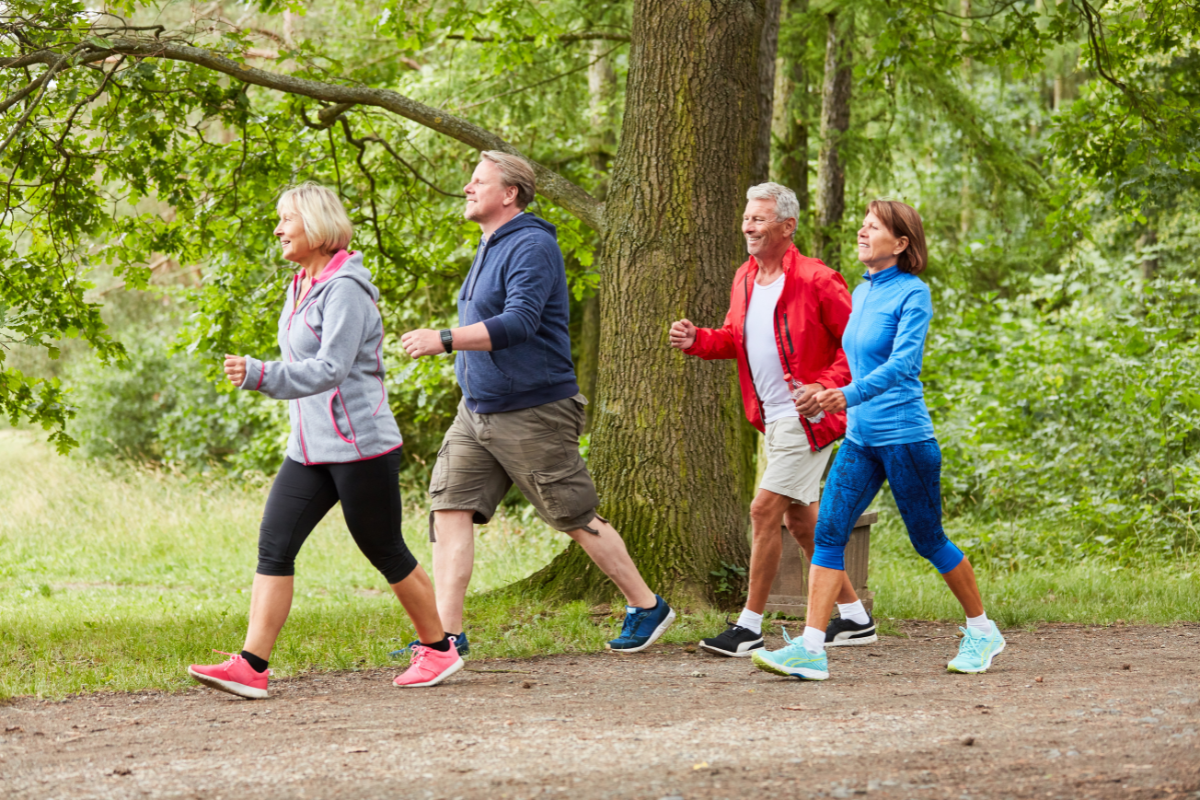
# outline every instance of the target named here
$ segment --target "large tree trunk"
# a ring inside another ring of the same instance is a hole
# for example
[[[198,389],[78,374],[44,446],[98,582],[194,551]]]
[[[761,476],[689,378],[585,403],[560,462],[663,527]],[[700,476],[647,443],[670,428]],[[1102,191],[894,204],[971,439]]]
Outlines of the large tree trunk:
[[[605,275],[601,295],[601,351],[596,416],[590,460],[601,498],[601,510],[623,534],[634,559],[653,589],[681,603],[712,601],[710,570],[748,563],[746,501],[753,478],[750,440],[753,430],[745,420],[731,362],[708,363],[680,354],[667,345],[668,323],[683,316],[708,327],[720,324],[727,308],[731,278],[744,257],[738,222],[756,161],[761,120],[759,52],[768,3],[764,0],[640,0],[635,7],[624,125],[605,212]],[[525,585],[560,597],[609,598],[614,590],[575,544]]]
[[[807,32],[794,21],[808,11],[808,0],[788,0],[781,25],[780,44],[780,69],[776,84],[775,136],[777,143],[777,181],[795,191],[800,206],[801,218],[798,222],[797,240],[805,238],[811,224],[809,217],[809,172],[808,161],[809,139],[808,77],[804,58],[807,47]],[[797,241],[797,246],[806,253],[806,242]]]
[[[842,139],[849,126],[852,73],[852,57],[853,19],[852,12],[845,11],[841,20],[837,11],[828,14],[821,125],[821,148],[818,158],[816,208],[817,217],[814,235],[814,255],[835,269],[840,269],[840,228],[845,209],[845,182],[844,165],[840,156]]]

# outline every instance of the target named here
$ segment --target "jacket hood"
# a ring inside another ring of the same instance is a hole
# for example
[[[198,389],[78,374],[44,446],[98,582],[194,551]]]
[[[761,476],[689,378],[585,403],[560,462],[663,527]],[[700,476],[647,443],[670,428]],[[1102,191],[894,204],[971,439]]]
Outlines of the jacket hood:
[[[379,298],[379,292],[372,282],[372,273],[363,266],[362,252],[340,250],[330,261],[313,283],[313,294],[336,280],[351,280],[357,283],[366,291],[373,301],[377,303]]]
[[[488,243],[489,247],[494,245],[500,239],[518,231],[531,229],[539,229],[556,239],[556,227],[551,223],[528,212],[522,212],[494,232]]]

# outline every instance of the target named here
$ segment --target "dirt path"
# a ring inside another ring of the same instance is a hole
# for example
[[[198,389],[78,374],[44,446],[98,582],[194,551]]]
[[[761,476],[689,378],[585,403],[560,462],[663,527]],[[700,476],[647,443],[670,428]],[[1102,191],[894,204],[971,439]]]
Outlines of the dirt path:
[[[887,638],[876,645],[832,650],[830,682],[801,684],[758,672],[746,660],[720,659],[669,645],[629,658],[602,654],[524,661],[467,662],[471,671],[432,691],[392,688],[389,671],[323,675],[274,682],[270,701],[250,702],[201,688],[177,694],[93,695],[53,703],[25,697],[0,707],[0,796],[7,798],[447,798],[609,798],[874,797],[895,798],[1200,797],[1200,624],[1159,628],[1046,626],[1035,632],[1010,631],[1008,648],[986,676],[950,676],[942,667],[955,648],[952,627],[917,622],[904,627],[910,638]]]

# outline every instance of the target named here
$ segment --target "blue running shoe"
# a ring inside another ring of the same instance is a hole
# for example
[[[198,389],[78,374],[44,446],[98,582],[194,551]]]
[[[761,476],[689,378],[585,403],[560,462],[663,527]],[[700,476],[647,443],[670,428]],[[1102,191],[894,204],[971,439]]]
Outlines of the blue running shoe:
[[[986,672],[990,666],[994,657],[1005,648],[1006,642],[994,622],[990,621],[991,632],[987,634],[980,633],[968,628],[960,628],[963,634],[958,655],[947,666],[948,671],[957,673],[974,674]]]
[[[787,677],[795,677],[805,680],[826,680],[829,676],[826,652],[812,653],[805,648],[802,640],[792,640],[784,629],[785,647],[776,651],[756,650],[751,659],[760,670]]]
[[[459,634],[450,636],[460,657],[464,657],[468,655],[469,651],[469,645],[465,631]],[[389,657],[395,660],[411,655],[413,646],[419,644],[419,640],[415,640],[403,648],[388,653]]]
[[[655,594],[657,605],[652,609],[627,607],[622,631],[619,637],[606,643],[606,649],[623,653],[635,653],[646,649],[658,639],[676,619],[676,615],[663,598]]]

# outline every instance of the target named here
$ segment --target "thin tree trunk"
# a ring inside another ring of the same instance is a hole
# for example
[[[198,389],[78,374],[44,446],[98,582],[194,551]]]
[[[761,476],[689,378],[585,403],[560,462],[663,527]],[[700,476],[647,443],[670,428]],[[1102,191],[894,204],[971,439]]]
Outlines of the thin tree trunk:
[[[780,66],[776,92],[775,137],[778,144],[778,168],[776,180],[794,190],[799,202],[801,215],[796,239],[804,237],[810,227],[809,210],[810,205],[808,156],[809,144],[808,76],[804,58],[807,47],[807,32],[793,21],[808,11],[808,0],[789,0],[781,23]],[[796,241],[801,250],[806,252],[806,242]]]
[[[710,572],[725,563],[744,566],[748,561],[745,502],[752,479],[752,428],[746,424],[731,362],[705,362],[673,351],[667,344],[668,322],[685,316],[704,326],[720,325],[727,307],[731,277],[744,256],[737,225],[756,162],[761,112],[759,54],[767,8],[766,0],[639,0],[635,5],[624,125],[606,206],[605,275],[601,295],[601,345],[596,416],[590,460],[601,499],[601,511],[623,533],[632,556],[651,586],[680,604],[713,601]],[[530,589],[560,597],[609,598],[614,590],[575,544],[524,584]]]
[[[604,53],[612,48],[607,41],[592,42],[591,55],[593,60],[588,72],[590,106],[589,111],[591,129],[590,154],[591,166],[599,178],[592,195],[603,202],[607,195],[610,177],[611,158],[616,146],[616,134],[612,119],[613,115],[612,102],[617,90],[617,77],[610,57]],[[584,301],[580,332],[579,359],[576,370],[581,392],[590,399],[595,399],[600,342],[600,295],[598,291]],[[590,403],[587,407],[585,432],[590,432],[594,423],[596,404]],[[596,255],[598,265],[603,263],[603,253],[598,251]]]
[[[752,170],[751,182],[755,184],[768,181],[770,176],[771,150],[771,125],[774,112],[776,73],[776,57],[778,46],[782,0],[765,0],[765,8],[766,22],[763,26],[759,50],[759,88],[760,118],[758,145]]]
[[[821,124],[821,149],[818,157],[816,207],[817,216],[814,237],[814,255],[835,269],[840,269],[839,256],[840,252],[841,224],[845,211],[845,181],[844,166],[840,154],[842,139],[849,127],[852,74],[852,57],[853,21],[852,12],[843,12],[844,19],[839,19],[839,12],[828,13]]]

